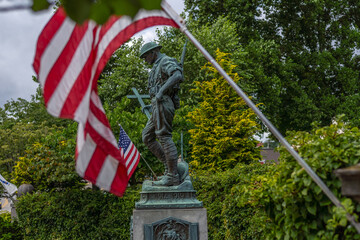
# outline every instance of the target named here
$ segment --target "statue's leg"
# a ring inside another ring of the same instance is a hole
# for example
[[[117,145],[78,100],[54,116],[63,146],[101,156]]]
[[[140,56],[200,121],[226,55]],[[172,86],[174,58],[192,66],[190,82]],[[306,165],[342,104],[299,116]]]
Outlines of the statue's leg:
[[[157,140],[156,142],[155,126],[153,120],[152,122],[152,118],[150,118],[142,132],[142,139],[144,143],[153,154],[164,164],[165,170],[165,174],[168,172],[165,155],[163,150],[159,142]]]
[[[172,101],[170,97],[164,96],[162,101],[160,105],[161,107],[160,111],[161,121],[160,128],[155,130],[156,137],[158,138],[164,152],[169,173],[160,181],[153,183],[156,185],[166,185],[164,186],[179,185],[179,179],[177,169],[177,161],[178,157],[177,150],[175,144],[172,139],[172,122],[174,117],[175,109]]]
[[[173,141],[171,136],[159,136],[159,140],[164,152],[169,173],[176,175],[177,173],[177,160],[178,156],[176,147]]]

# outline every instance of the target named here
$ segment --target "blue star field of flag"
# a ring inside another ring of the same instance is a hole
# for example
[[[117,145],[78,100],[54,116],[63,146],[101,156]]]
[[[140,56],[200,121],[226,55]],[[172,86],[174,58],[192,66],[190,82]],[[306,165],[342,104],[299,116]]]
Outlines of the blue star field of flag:
[[[118,147],[123,149],[124,151],[125,153],[126,151],[130,145],[131,141],[127,134],[126,133],[120,125],[120,134],[119,138]]]

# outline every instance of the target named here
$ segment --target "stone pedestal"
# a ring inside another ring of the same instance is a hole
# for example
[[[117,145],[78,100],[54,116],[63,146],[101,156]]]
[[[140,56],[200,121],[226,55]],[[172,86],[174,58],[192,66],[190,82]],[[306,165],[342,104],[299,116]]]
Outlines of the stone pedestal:
[[[173,233],[179,236],[182,234],[187,236],[186,240],[208,240],[207,219],[206,208],[187,208],[185,209],[136,209],[133,211],[132,228],[132,240],[159,240],[153,236],[158,236],[162,234],[167,234],[165,231],[173,230]],[[184,239],[182,238],[173,238],[176,239]],[[146,236],[145,231],[146,231],[148,236]],[[174,226],[180,226],[181,226],[177,228]]]
[[[207,221],[207,215],[206,210],[203,206],[202,202],[197,200],[195,195],[196,191],[194,190],[189,176],[186,176],[180,185],[176,186],[166,187],[153,186],[152,181],[147,180],[143,184],[140,201],[135,204],[135,209],[133,212],[131,230],[131,240],[160,240],[164,239],[185,240],[208,240]]]
[[[165,187],[153,186],[151,180],[147,180],[143,183],[140,201],[135,204],[136,209],[159,209],[166,208],[170,209],[175,208],[199,208],[203,207],[202,202],[196,199],[196,191],[194,190],[189,176],[179,185],[175,186]]]

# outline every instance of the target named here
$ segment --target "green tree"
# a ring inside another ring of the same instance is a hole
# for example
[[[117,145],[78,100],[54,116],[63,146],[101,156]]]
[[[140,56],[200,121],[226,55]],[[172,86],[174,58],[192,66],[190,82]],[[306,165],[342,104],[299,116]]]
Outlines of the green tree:
[[[36,190],[43,191],[49,191],[67,188],[78,188],[84,186],[84,182],[78,175],[75,170],[75,136],[77,123],[72,124],[74,125],[69,125],[67,129],[59,130],[54,130],[46,135],[42,141],[36,142],[28,146],[24,154],[18,158],[12,174],[15,184],[20,185],[26,183],[32,184]]]
[[[258,27],[257,27],[259,23],[258,19],[262,16],[262,11],[259,7],[262,1],[260,0],[247,1],[239,0],[210,1],[202,0],[185,0],[185,10],[189,16],[197,21],[201,25],[212,24],[217,21],[220,16],[224,17],[228,17],[228,19],[235,23],[238,35],[242,44],[248,44],[251,40],[259,39]]]
[[[206,71],[206,80],[199,82],[195,82],[196,86],[194,90],[198,92],[202,99],[198,107],[188,114],[189,121],[193,123],[195,127],[189,131],[191,135],[192,153],[191,151],[192,158],[191,165],[194,170],[201,169],[210,171],[223,170],[234,167],[238,162],[249,163],[260,158],[259,151],[256,147],[257,141],[252,137],[259,129],[255,114],[246,104],[233,90],[215,68],[208,63],[203,67]],[[235,82],[239,82],[240,78],[238,74],[233,71],[236,67],[230,59],[230,55],[217,51],[217,55],[216,60],[227,72],[229,76],[233,78]]]
[[[43,125],[37,126],[31,123],[15,123],[11,128],[3,129],[0,128],[0,169],[1,173],[6,179],[10,181],[10,175],[16,162],[20,156],[24,154],[27,147],[36,141],[40,141],[40,139],[45,137],[48,132],[51,128],[45,127],[44,125],[42,129],[38,129]]]
[[[234,71],[238,72],[241,77],[246,78],[248,74],[246,63],[243,60],[247,58],[246,54],[238,43],[238,36],[236,32],[236,25],[226,18],[219,18],[214,23],[201,25],[200,23],[191,19],[187,22],[187,27],[192,33],[201,43],[211,55],[215,55],[218,48],[223,52],[231,52],[233,60],[238,67]],[[184,101],[184,105],[196,106],[196,105],[199,100],[199,94],[190,90],[195,88],[195,81],[203,82],[204,76],[200,69],[208,62],[202,54],[193,44],[188,43],[184,63],[184,81],[181,85],[180,96],[181,100]],[[158,31],[159,44],[163,46],[162,51],[168,55],[177,58],[179,62],[186,37],[179,29],[166,27],[163,31]]]
[[[358,101],[359,83],[359,54],[358,50],[360,42],[359,25],[359,17],[360,7],[358,3],[350,0],[334,2],[330,0],[320,1],[274,1],[270,0],[244,2],[240,0],[213,1],[193,0],[186,0],[185,4],[190,16],[202,24],[213,23],[220,17],[226,17],[237,24],[238,40],[248,54],[248,63],[254,71],[251,78],[253,93],[248,93],[255,97],[255,101],[265,103],[264,111],[271,121],[284,133],[288,130],[310,130],[312,121],[319,121],[324,126],[329,124],[332,118],[341,113],[345,113],[350,121],[355,124],[359,123],[357,115],[359,111],[359,105],[354,103]]]
[[[40,88],[38,88],[36,94],[31,97],[33,98],[29,101],[20,98],[16,100],[9,100],[0,110],[0,170],[2,174],[6,179],[10,180],[10,175],[18,158],[24,155],[26,148],[36,142],[40,142],[45,139],[47,135],[55,129],[61,128],[72,122],[69,120],[54,118],[46,112],[41,95]]]
[[[134,87],[138,90],[140,94],[147,94],[147,81],[148,73],[146,64],[139,56],[140,49],[144,42],[143,42],[142,38],[131,40],[131,44],[123,44],[112,56],[101,75],[98,81],[98,85],[99,95],[103,103],[108,104],[108,110],[112,110],[118,102],[119,102],[128,95],[133,94],[131,88]],[[129,107],[134,108],[139,105],[136,99],[134,100]]]
[[[270,119],[274,122],[280,118],[280,90],[281,82],[278,76],[274,73],[270,75],[266,73],[275,68],[281,68],[280,56],[280,52],[277,48],[277,44],[273,41],[267,41],[261,40],[257,41],[253,41],[244,50],[244,46],[239,44],[239,37],[236,26],[229,18],[219,17],[215,22],[202,25],[199,21],[189,18],[187,22],[187,27],[208,51],[211,55],[215,55],[217,47],[223,52],[232,52],[232,59],[237,67],[234,71],[243,79],[238,84],[247,94],[253,97],[252,100],[258,103],[259,95],[264,103],[262,109],[268,116],[271,112]],[[204,74],[200,70],[207,61],[198,49],[191,44],[188,44],[184,66],[184,72],[185,80],[181,86],[180,97],[184,102],[184,106],[190,106],[190,109],[197,105],[200,98],[198,93],[191,91],[195,86],[194,81],[202,82],[204,79]],[[186,37],[177,29],[171,28],[166,28],[163,32],[158,33],[160,44],[164,46],[163,51],[171,56],[180,56],[181,50]]]
[[[291,75],[287,74],[282,76],[283,90],[287,92],[281,99],[289,106],[294,106],[294,108],[284,106],[283,120],[280,128],[289,129],[309,130],[313,121],[321,121],[323,125],[328,125],[333,117],[341,113],[353,116],[354,112],[358,112],[358,106],[350,110],[343,107],[349,104],[353,95],[359,93],[359,74],[358,61],[359,55],[357,51],[360,41],[359,26],[359,17],[360,5],[352,1],[303,1],[279,2],[272,1],[264,8],[269,22],[276,27],[272,32],[268,32],[266,38],[275,40],[279,45],[283,57]],[[298,112],[293,109],[299,108]],[[304,113],[306,117],[301,117]]]

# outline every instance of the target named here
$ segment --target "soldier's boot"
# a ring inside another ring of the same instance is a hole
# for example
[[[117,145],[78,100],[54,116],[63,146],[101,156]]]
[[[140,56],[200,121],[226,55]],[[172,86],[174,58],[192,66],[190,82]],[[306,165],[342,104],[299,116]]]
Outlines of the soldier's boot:
[[[161,180],[164,176],[168,174],[169,170],[168,172],[168,168],[166,162],[165,155],[164,157],[161,161],[163,162],[164,166],[164,171],[163,175],[157,177],[157,180]]]
[[[168,173],[161,178],[161,180],[153,182],[154,185],[161,186],[170,186],[179,185],[180,183],[179,176],[177,170],[177,150],[175,145],[171,139],[171,137],[169,141],[167,138],[167,141],[162,141],[162,144],[166,159],[167,166],[168,170]]]
[[[173,186],[178,185],[180,184],[180,180],[179,175],[177,171],[177,159],[171,159],[173,160],[167,161],[168,165],[168,173],[161,177],[161,179],[157,178],[160,180],[158,181],[153,182],[153,185],[160,186]]]
[[[161,180],[158,181],[154,181],[153,184],[155,186],[174,186],[179,185],[180,181],[179,180],[179,175],[177,174],[167,173],[169,174],[164,175]]]

